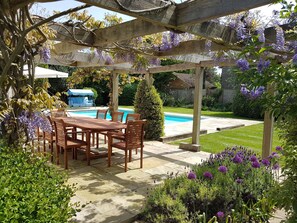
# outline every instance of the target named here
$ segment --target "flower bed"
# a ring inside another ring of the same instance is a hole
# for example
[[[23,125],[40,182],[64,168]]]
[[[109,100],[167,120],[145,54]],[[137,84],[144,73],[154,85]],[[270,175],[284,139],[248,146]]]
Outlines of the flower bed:
[[[240,147],[226,148],[223,152],[215,155],[211,155],[209,159],[198,165],[193,166],[191,171],[186,174],[165,180],[164,184],[154,189],[148,198],[145,209],[140,217],[146,222],[204,222],[208,221],[231,222],[260,222],[267,221],[271,215],[274,206],[272,201],[269,197],[269,192],[276,183],[274,175],[278,172],[279,167],[278,162],[279,155],[274,153],[266,159],[260,159],[253,151]]]

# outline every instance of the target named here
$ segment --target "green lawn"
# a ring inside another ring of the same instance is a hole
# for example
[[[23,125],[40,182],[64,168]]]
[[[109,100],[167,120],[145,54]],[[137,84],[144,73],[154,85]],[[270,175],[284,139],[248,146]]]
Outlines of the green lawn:
[[[227,112],[209,111],[202,111],[202,115],[205,116],[221,117],[230,118],[238,118],[242,119],[242,117],[235,116],[232,112]],[[193,109],[191,108],[172,107],[163,107],[164,112],[169,112],[183,114],[193,114]],[[125,108],[134,109],[134,107],[132,106],[120,106],[121,108]]]
[[[201,135],[200,140],[201,150],[207,152],[216,153],[221,151],[228,146],[234,146],[234,145],[247,147],[255,151],[261,155],[261,150],[263,134],[263,124],[258,124],[256,125],[248,126],[234,129],[226,130],[219,132],[209,134],[205,135]],[[277,145],[281,145],[281,141],[279,139],[276,131],[274,131],[273,144],[274,149]],[[185,140],[181,140],[172,142],[171,144],[178,145],[180,142],[191,143],[191,139],[187,139]]]

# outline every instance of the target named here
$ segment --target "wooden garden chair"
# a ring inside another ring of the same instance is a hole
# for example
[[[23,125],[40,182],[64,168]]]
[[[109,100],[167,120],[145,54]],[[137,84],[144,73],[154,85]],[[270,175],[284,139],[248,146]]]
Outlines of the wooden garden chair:
[[[111,121],[118,122],[122,122],[124,114],[124,112],[120,112],[116,111],[112,113],[112,117]],[[104,143],[106,143],[106,139],[108,132],[109,131],[104,131],[106,132],[100,132],[100,134],[104,135]]]
[[[106,119],[107,113],[108,113],[108,109],[98,109],[96,115],[96,119]],[[93,146],[95,143],[95,134],[96,134],[96,144],[98,149],[99,145],[99,133],[95,133],[93,133],[92,136],[93,141],[92,142]]]
[[[144,120],[131,120],[133,121],[128,121],[127,126],[126,130],[125,128],[125,133],[119,132],[109,132],[108,135],[108,165],[110,168],[111,164],[111,160],[112,148],[114,147],[125,151],[125,172],[127,171],[128,153],[129,151],[129,162],[131,162],[132,158],[132,150],[140,148],[140,168],[144,167],[143,166],[143,150],[144,144],[143,146],[144,136],[144,124],[147,122]]]

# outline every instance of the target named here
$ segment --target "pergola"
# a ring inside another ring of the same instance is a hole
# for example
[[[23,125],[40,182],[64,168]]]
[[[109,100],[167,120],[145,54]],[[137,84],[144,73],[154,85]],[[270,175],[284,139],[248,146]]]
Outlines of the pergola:
[[[91,31],[86,30],[75,27],[69,24],[50,23],[49,26],[57,31],[55,41],[61,41],[54,46],[49,64],[56,64],[80,67],[105,67],[113,72],[113,105],[116,110],[118,106],[118,74],[123,73],[142,73],[150,84],[152,83],[152,74],[156,73],[190,69],[195,69],[195,98],[194,103],[192,143],[189,145],[182,145],[182,148],[199,151],[200,118],[201,114],[203,72],[205,67],[222,66],[233,66],[235,61],[215,62],[206,54],[205,43],[205,39],[212,40],[211,51],[226,50],[240,50],[240,46],[236,45],[237,39],[235,30],[228,26],[224,26],[213,21],[213,19],[272,3],[275,1],[269,0],[251,0],[247,1],[225,0],[210,0],[206,1],[198,0],[191,0],[178,4],[170,0],[79,0],[79,2],[135,17],[136,19],[116,25]],[[202,37],[202,40],[193,40],[185,41],[167,51],[151,51],[152,56],[161,58],[168,57],[184,61],[184,63],[174,65],[158,67],[149,67],[141,71],[132,69],[131,66],[124,61],[118,60],[113,64],[109,65],[101,64],[99,59],[92,54],[81,51],[85,48],[90,47],[106,48],[116,42],[126,41],[138,37],[162,32],[172,30],[176,32],[187,32]],[[268,111],[266,111],[264,121],[263,148],[263,157],[267,157],[270,153],[272,144],[273,120]],[[275,31],[272,27],[265,30],[266,42],[275,42]],[[29,0],[26,1],[10,0],[16,4],[26,4],[34,2],[48,2],[51,0],[41,0],[37,1]],[[284,25],[283,29],[287,29]]]

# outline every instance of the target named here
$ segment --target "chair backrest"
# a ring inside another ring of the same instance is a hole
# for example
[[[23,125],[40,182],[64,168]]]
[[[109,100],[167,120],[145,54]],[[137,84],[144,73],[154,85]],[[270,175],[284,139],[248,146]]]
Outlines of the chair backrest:
[[[54,119],[55,132],[56,138],[56,143],[60,146],[65,146],[67,145],[66,138],[66,130],[64,122],[62,119]]]
[[[127,122],[126,135],[126,142],[127,148],[138,148],[142,146],[143,145],[144,133],[144,126],[146,122],[146,120],[132,120]]]
[[[140,116],[142,115],[135,113],[133,114],[127,114],[126,119],[126,123],[128,123],[128,121],[136,120],[140,120]]]
[[[112,113],[112,121],[118,122],[122,122],[124,114],[124,112],[116,112],[116,111]]]
[[[51,116],[52,118],[63,117],[67,117],[67,112],[63,109],[59,109],[57,110],[51,110],[50,114],[51,112]]]
[[[106,119],[107,114],[108,110],[109,109],[98,109],[96,114],[96,118],[99,119]]]

